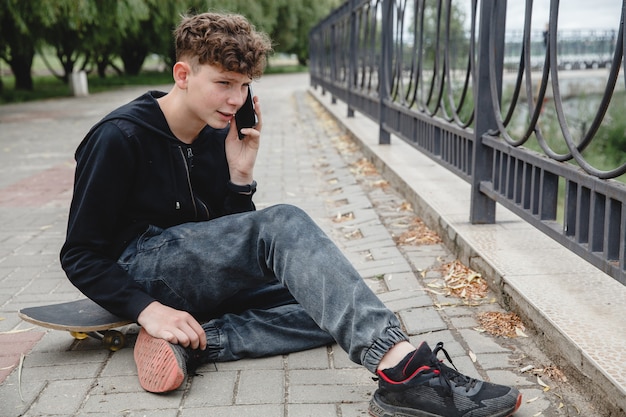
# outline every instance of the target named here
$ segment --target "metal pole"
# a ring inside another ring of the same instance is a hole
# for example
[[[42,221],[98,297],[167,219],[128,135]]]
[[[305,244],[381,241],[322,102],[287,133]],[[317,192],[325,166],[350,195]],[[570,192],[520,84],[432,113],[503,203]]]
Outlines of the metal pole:
[[[347,117],[354,117],[355,112],[352,104],[356,82],[357,60],[357,47],[358,43],[357,34],[357,13],[356,9],[357,5],[357,0],[350,0],[350,48],[349,55],[348,72],[347,111]]]
[[[498,101],[501,97],[506,9],[506,0],[482,0],[480,10],[478,53],[478,61],[475,84],[475,112],[476,116],[475,137],[473,151],[472,184],[470,210],[470,223],[475,224],[490,224],[495,222],[495,214],[496,202],[480,191],[480,183],[492,181],[493,169],[493,150],[483,144],[482,138],[487,132],[496,130],[497,126],[494,115],[494,104],[491,99],[490,80],[490,65],[494,65],[496,70],[496,82],[499,90]],[[495,63],[490,61],[490,48],[494,48]]]
[[[383,0],[382,7],[381,53],[381,61],[379,67],[379,95],[380,102],[379,125],[379,144],[390,144],[390,133],[384,127],[386,120],[386,101],[390,98],[391,76],[391,62],[393,43],[393,27],[392,16],[393,0]]]

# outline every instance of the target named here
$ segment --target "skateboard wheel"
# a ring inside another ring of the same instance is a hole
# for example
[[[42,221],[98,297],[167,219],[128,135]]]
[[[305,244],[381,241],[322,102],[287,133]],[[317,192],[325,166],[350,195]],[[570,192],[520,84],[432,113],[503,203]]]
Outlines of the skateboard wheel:
[[[118,350],[124,347],[126,343],[126,338],[125,334],[119,331],[115,330],[110,330],[105,332],[104,332],[103,336],[102,341],[103,346],[113,352]]]
[[[70,334],[77,340],[83,340],[89,337],[87,333],[81,332],[70,331]]]

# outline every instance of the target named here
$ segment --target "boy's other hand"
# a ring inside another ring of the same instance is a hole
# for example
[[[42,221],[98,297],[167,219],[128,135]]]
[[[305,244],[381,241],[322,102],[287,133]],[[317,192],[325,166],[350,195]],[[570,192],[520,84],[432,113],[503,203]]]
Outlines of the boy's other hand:
[[[171,343],[194,349],[206,349],[207,340],[204,330],[195,318],[187,312],[174,309],[155,301],[148,305],[140,314],[137,321],[151,336],[163,339]]]

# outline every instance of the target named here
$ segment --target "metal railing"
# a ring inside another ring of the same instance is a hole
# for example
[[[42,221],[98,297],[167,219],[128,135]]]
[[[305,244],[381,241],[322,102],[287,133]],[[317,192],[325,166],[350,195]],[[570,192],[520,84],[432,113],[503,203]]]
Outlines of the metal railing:
[[[348,104],[348,118],[358,111],[379,123],[379,143],[388,145],[392,134],[409,143],[471,184],[470,221],[474,224],[495,223],[495,204],[499,203],[626,286],[626,188],[620,180],[626,170],[626,124],[620,124],[626,111],[621,67],[624,59],[624,0],[614,12],[616,27],[611,29],[610,58],[604,69],[565,76],[563,50],[566,42],[559,38],[559,0],[550,0],[549,23],[538,31],[532,27],[533,1],[509,3],[513,8],[524,4],[523,28],[514,32],[506,31],[507,0],[348,0],[310,31],[310,73],[312,87],[319,87]],[[606,33],[602,31],[603,56],[606,56]],[[517,48],[517,59],[511,60],[511,48]],[[539,65],[535,64],[538,53],[544,58]],[[591,15],[596,4],[589,6]]]

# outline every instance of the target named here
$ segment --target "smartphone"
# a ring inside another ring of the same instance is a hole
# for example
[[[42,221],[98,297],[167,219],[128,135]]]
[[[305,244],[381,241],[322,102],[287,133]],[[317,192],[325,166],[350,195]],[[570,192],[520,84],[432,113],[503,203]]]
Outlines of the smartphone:
[[[254,107],[252,89],[248,86],[248,93],[247,98],[243,106],[239,109],[235,115],[235,121],[237,126],[239,138],[241,140],[246,136],[241,133],[241,128],[250,128],[255,127],[258,122],[258,119]]]

